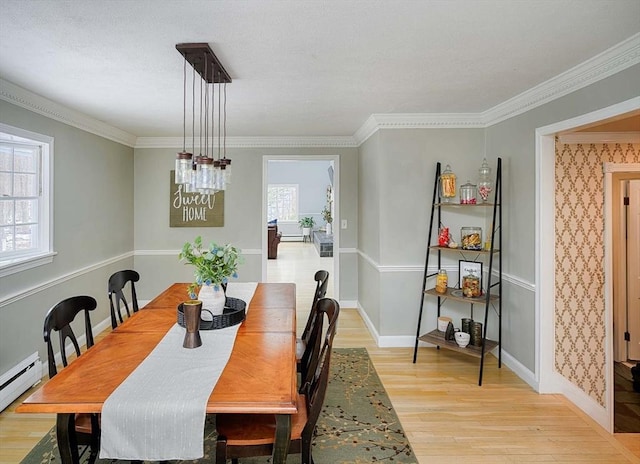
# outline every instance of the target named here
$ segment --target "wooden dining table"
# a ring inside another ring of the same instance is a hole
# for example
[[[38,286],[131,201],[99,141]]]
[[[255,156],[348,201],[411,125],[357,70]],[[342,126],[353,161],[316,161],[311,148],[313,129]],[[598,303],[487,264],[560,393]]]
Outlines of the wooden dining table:
[[[272,463],[286,463],[291,431],[291,415],[297,413],[297,384],[295,346],[296,342],[295,283],[258,283],[254,296],[247,304],[247,316],[240,326],[230,358],[208,400],[205,411],[210,414],[221,413],[275,414],[276,420],[275,441]],[[62,463],[78,463],[78,450],[74,443],[74,418],[76,413],[100,413],[104,403],[111,394],[136,368],[147,357],[177,320],[177,305],[186,299],[188,283],[175,283],[62,370],[16,408],[18,413],[57,413],[57,439]]]

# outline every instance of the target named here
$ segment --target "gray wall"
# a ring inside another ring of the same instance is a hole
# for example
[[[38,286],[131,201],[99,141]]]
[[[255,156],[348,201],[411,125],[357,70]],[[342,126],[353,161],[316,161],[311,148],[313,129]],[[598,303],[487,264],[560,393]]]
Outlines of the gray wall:
[[[640,95],[640,64],[628,69],[561,98],[484,129],[395,129],[379,130],[360,147],[359,174],[359,292],[358,300],[380,336],[415,336],[430,208],[436,162],[449,163],[458,177],[459,185],[469,179],[475,182],[482,158],[486,156],[495,173],[496,157],[502,157],[504,249],[503,348],[530,371],[535,372],[535,255],[535,128],[575,117]],[[423,332],[435,327],[436,308],[427,298],[423,320]],[[467,220],[463,215],[456,217],[454,213],[447,224],[455,236]],[[445,257],[442,265],[449,270],[457,270],[457,259]],[[452,308],[455,318],[462,317],[468,309],[462,306]],[[495,322],[489,328],[489,337],[497,337]]]
[[[106,290],[108,277],[117,270],[133,267],[133,149],[64,124],[0,100],[0,121],[8,125],[54,137],[54,204],[53,209],[54,231],[54,250],[57,254],[52,263],[13,274],[0,279],[0,373],[4,372],[35,351],[39,351],[42,360],[46,360],[46,351],[42,336],[44,316],[49,308],[64,298],[81,294],[92,295],[98,302],[98,309],[92,316],[92,323],[97,324],[109,317],[109,308]]]
[[[268,166],[267,180],[269,184],[299,184],[299,217],[310,216],[314,219],[316,228],[323,227],[325,223],[321,213],[326,205],[326,190],[330,183],[328,172],[331,162],[327,160],[310,160],[306,161],[286,160],[269,161]],[[301,235],[301,230],[297,221],[291,225],[278,220],[279,230],[285,235]]]
[[[408,336],[415,335],[419,306],[432,196],[437,162],[449,163],[461,182],[475,178],[483,156],[484,133],[482,129],[395,129],[379,131],[361,146],[360,200],[361,206],[359,248],[363,255],[360,260],[360,281],[359,302],[381,336]],[[425,306],[423,326],[425,330],[435,327],[435,300]],[[445,256],[444,265],[454,279],[458,257]],[[448,225],[454,234],[467,219],[454,215]],[[436,261],[432,259],[431,265],[436,267]]]
[[[176,149],[135,149],[135,171],[136,175],[134,204],[136,210],[134,239],[136,269],[142,274],[139,297],[143,300],[152,298],[177,279],[192,281],[192,270],[178,261],[177,254],[185,241],[193,240],[194,236],[201,235],[205,241],[230,242],[244,250],[245,263],[239,269],[239,281],[257,281],[261,279],[262,219],[262,201],[263,155],[290,155],[300,156],[313,155],[338,155],[340,162],[340,215],[350,223],[348,230],[340,230],[340,248],[356,248],[358,206],[355,193],[357,188],[357,148],[318,149],[286,148],[280,149],[237,148],[228,150],[228,155],[233,161],[234,172],[231,185],[225,192],[225,226],[218,228],[169,228],[169,171],[173,168]],[[341,259],[340,299],[357,300],[356,264],[353,259]]]
[[[613,105],[640,95],[640,65],[636,65],[605,79],[546,104],[487,128],[486,133],[486,149],[489,157],[503,156],[504,164],[503,180],[505,184],[504,194],[504,267],[511,281],[506,288],[506,298],[503,302],[505,320],[503,341],[505,350],[533,372],[535,372],[534,293],[526,289],[527,285],[535,286],[535,184],[535,128],[549,125]]]

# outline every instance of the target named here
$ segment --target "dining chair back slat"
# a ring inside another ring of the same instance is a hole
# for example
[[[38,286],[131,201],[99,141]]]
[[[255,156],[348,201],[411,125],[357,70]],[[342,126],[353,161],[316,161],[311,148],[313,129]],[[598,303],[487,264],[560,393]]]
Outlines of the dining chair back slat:
[[[123,270],[115,273],[109,278],[108,285],[108,293],[110,306],[112,330],[116,328],[118,324],[123,322],[123,315],[121,309],[123,306],[128,317],[139,310],[135,285],[140,279],[139,273],[133,270]],[[124,291],[127,283],[130,283],[131,303],[131,311]]]
[[[307,372],[308,363],[312,352],[318,352],[320,347],[321,342],[320,338],[314,338],[314,325],[317,320],[316,307],[319,300],[325,297],[328,285],[328,281],[329,273],[324,270],[320,270],[315,273],[314,278],[316,282],[316,287],[310,311],[302,334],[300,338],[296,339],[296,353],[297,371],[303,374],[303,380]],[[316,346],[312,345],[316,342]]]
[[[63,366],[67,367],[68,363],[66,351],[67,339],[69,339],[73,345],[76,356],[80,356],[81,353],[78,341],[72,329],[71,324],[78,313],[84,312],[85,334],[87,348],[93,347],[94,342],[89,312],[95,310],[97,306],[97,302],[93,297],[87,296],[76,296],[63,300],[50,309],[45,317],[44,328],[44,340],[47,345],[49,377],[54,377],[57,373],[53,344],[51,335],[54,331],[59,333],[59,346]]]
[[[76,296],[65,299],[49,309],[45,317],[43,334],[47,348],[49,377],[53,378],[58,372],[56,364],[52,339],[53,332],[59,332],[59,346],[63,366],[66,367],[69,363],[66,353],[67,340],[71,341],[77,357],[81,356],[80,346],[71,326],[76,317],[80,312],[84,313],[85,336],[87,350],[94,345],[94,341],[89,313],[97,308],[97,301],[92,296]],[[98,456],[100,440],[100,422],[98,414],[77,413],[70,418],[75,435],[72,443],[89,447],[90,451],[87,463],[93,464]],[[78,454],[77,450],[73,450],[72,455],[75,459]]]

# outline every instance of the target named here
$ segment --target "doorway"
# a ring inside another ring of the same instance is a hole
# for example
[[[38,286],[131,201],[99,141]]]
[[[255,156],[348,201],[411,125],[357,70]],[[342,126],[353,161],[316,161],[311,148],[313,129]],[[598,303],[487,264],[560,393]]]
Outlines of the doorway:
[[[535,297],[536,323],[536,351],[539,355],[536,360],[536,375],[539,393],[562,393],[572,402],[608,431],[613,433],[614,396],[613,391],[613,332],[612,295],[611,285],[612,279],[612,254],[610,220],[611,211],[605,211],[605,246],[604,273],[605,277],[603,329],[604,333],[604,380],[603,401],[597,401],[556,371],[556,351],[555,253],[556,241],[555,234],[547,232],[555,229],[555,136],[561,133],[565,133],[638,114],[640,109],[640,98],[635,98],[567,120],[536,129],[536,250],[536,285],[537,289]],[[605,199],[605,209],[611,208]]]
[[[272,170],[291,170],[292,163],[313,170],[314,181],[317,185],[314,202],[301,202],[298,217],[309,216],[314,217],[315,229],[323,229],[316,236],[321,234],[326,227],[322,211],[327,205],[332,213],[332,256],[328,256],[322,248],[322,257],[317,243],[303,241],[298,219],[286,221],[282,226],[278,223],[278,229],[283,232],[278,248],[278,258],[267,260],[267,227],[264,228],[262,251],[262,280],[272,282],[283,281],[296,283],[298,308],[301,308],[301,317],[308,312],[315,287],[313,276],[316,270],[321,268],[329,271],[329,282],[327,295],[339,300],[339,229],[336,225],[340,223],[340,182],[339,155],[264,155],[263,160],[263,224],[275,218],[269,217],[267,205],[269,178]],[[328,191],[331,191],[331,203],[328,203]],[[305,180],[301,178],[293,184],[299,184]]]
[[[640,165],[620,166],[611,175],[611,188],[613,251],[613,333],[614,355],[614,432],[623,433],[640,433],[640,391],[634,391],[633,369],[640,361]],[[605,165],[605,174],[614,169],[610,166]],[[624,170],[634,168],[637,172]]]

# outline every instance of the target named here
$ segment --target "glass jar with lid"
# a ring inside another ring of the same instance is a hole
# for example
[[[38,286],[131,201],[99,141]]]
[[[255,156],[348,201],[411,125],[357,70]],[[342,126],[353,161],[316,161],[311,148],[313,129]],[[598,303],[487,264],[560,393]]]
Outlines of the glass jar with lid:
[[[446,269],[440,269],[437,274],[436,279],[435,291],[440,294],[444,294],[447,293],[448,281],[448,275]]]
[[[480,169],[479,170],[479,176],[478,183],[477,187],[478,193],[484,204],[489,201],[490,194],[493,190],[493,182],[491,176],[491,169],[488,164],[486,158],[484,158]]]
[[[482,250],[482,229],[479,227],[461,227],[461,248],[465,250]]]
[[[480,281],[479,277],[471,273],[462,277],[462,292],[464,297],[475,298],[480,297],[481,295]]]
[[[476,185],[471,183],[472,182],[468,181],[460,187],[460,204],[476,204]]]
[[[441,200],[446,203],[451,202],[456,195],[456,175],[453,173],[449,164],[447,164],[445,168],[440,177],[440,186]]]

